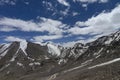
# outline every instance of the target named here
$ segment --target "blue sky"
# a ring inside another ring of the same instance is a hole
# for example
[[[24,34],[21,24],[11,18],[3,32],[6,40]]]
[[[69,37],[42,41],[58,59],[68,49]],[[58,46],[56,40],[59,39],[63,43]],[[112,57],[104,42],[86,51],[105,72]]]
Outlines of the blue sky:
[[[104,35],[106,35],[116,31],[120,29],[120,1],[118,0],[0,0],[0,43],[16,41],[26,40],[34,42],[45,42],[49,41],[57,44],[68,45],[68,46],[73,44],[77,42],[81,42],[84,43],[92,41]]]

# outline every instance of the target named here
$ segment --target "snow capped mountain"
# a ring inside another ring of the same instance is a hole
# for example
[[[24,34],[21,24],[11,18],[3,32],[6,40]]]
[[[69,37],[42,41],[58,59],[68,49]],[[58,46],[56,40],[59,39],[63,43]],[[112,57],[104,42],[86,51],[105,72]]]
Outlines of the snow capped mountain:
[[[103,36],[94,41],[90,43],[87,44],[89,45],[109,45],[115,42],[115,41],[119,41],[120,39],[120,31],[118,31],[116,32],[106,36]]]
[[[78,43],[77,43],[72,47],[66,48],[68,47],[64,47],[57,45],[55,45],[51,43],[42,43],[34,42],[34,43],[27,41],[22,41],[18,42],[16,41],[12,43],[5,44],[1,44],[0,47],[0,79],[3,80],[38,80],[77,80],[96,80],[94,79],[101,80],[108,80],[115,79],[115,80],[119,79],[116,74],[120,70],[118,62],[120,62],[120,53],[119,55],[120,49],[120,31],[117,32],[106,36],[101,37],[94,41],[86,44]],[[107,70],[109,75],[106,75]],[[103,77],[102,77],[104,73],[104,79],[102,79]],[[113,77],[111,79],[107,78],[109,77]],[[113,75],[110,74],[112,73]],[[110,70],[109,68],[110,66]],[[92,75],[91,73],[92,71]]]

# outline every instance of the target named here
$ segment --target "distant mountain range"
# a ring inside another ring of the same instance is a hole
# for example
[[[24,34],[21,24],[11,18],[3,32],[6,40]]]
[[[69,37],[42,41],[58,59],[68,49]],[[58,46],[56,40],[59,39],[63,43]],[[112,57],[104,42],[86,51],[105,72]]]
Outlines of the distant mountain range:
[[[22,41],[20,42],[16,41],[11,43],[3,44],[0,45],[0,80],[119,80],[120,78],[120,31],[115,32],[117,33],[113,33],[109,35],[101,37],[94,41],[86,44],[78,43],[77,43],[72,47],[67,47],[56,45],[49,43],[44,44],[40,43],[35,43],[27,41]]]

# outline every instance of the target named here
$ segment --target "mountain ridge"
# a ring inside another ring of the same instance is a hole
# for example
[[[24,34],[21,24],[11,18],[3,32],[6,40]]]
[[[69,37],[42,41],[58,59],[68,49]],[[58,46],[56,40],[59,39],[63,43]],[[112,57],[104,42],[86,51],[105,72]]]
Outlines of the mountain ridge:
[[[39,43],[35,43],[27,41],[20,42],[16,41],[9,44],[4,44],[0,45],[0,79],[3,80],[112,80],[118,78],[116,79],[120,79],[118,74],[120,69],[119,70],[119,66],[118,62],[120,61],[119,57],[120,57],[119,51],[120,53],[120,31],[118,31],[116,32],[106,36],[101,37],[94,41],[89,43],[84,44],[80,43],[76,43],[73,47],[69,47],[69,48],[56,45],[50,43],[44,44]],[[109,66],[110,66],[112,70],[108,69],[107,70],[107,66],[109,68]],[[105,74],[107,73],[104,71],[108,71],[109,73]],[[104,73],[104,79],[102,79],[103,75]],[[115,64],[117,66],[115,66],[111,64]],[[109,78],[108,77],[108,76],[112,78],[111,79]],[[116,68],[115,72],[114,69],[114,68]],[[93,72],[93,74],[90,73]],[[93,75],[95,74],[96,76]],[[82,77],[85,76],[87,77]],[[86,73],[87,71],[87,75]]]

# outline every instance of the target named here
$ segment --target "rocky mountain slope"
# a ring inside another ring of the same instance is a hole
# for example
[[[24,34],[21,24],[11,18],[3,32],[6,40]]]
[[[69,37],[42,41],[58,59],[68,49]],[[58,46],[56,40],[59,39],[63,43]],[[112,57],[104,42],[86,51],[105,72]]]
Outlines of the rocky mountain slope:
[[[72,47],[68,48],[56,45],[50,44],[51,43],[44,44],[38,43],[34,43],[27,41],[16,42],[5,44],[1,44],[0,47],[0,80],[119,80],[120,78],[120,63],[119,65],[120,59],[120,31],[117,32],[106,36],[101,37],[94,41],[86,44],[78,43],[75,44],[74,47]]]

